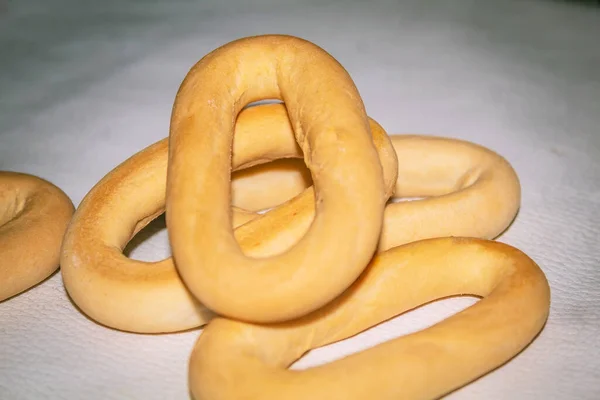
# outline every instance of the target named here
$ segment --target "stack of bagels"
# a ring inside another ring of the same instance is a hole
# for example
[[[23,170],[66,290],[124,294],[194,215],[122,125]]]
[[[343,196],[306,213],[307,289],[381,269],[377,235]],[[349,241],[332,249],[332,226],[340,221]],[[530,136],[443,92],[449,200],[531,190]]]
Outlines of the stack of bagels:
[[[541,330],[549,314],[550,290],[544,273],[534,261],[518,249],[493,240],[511,224],[520,206],[520,181],[510,164],[496,152],[466,141],[423,135],[390,135],[368,114],[353,80],[339,62],[317,45],[294,36],[264,35],[239,39],[213,50],[194,65],[182,81],[173,106],[169,136],[134,155],[117,166],[93,187],[75,210],[67,195],[50,183],[33,176],[11,172],[0,173],[0,300],[7,299],[42,281],[59,268],[69,296],[83,313],[105,327],[136,333],[166,333],[204,327],[190,355],[188,381],[191,395],[198,400],[434,399],[454,391],[506,363],[525,348]],[[288,368],[308,351],[355,335],[371,327],[430,301],[456,295],[479,296],[476,304],[424,330],[392,340],[324,365],[300,371]],[[122,250],[137,233],[164,212],[172,257],[155,263],[127,259]]]

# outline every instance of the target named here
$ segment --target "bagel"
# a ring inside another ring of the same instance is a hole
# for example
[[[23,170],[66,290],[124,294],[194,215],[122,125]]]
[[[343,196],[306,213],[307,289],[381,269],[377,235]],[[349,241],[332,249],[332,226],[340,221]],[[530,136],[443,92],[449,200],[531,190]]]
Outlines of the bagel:
[[[70,219],[74,211],[74,207],[68,196],[60,189],[46,180],[29,174],[0,170],[0,301],[13,297],[43,281],[58,269],[59,265],[61,242]]]
[[[120,330],[144,333],[157,333],[179,331],[203,325],[213,317],[213,313],[191,295],[181,280],[171,258],[155,262],[145,262],[129,259],[123,255],[123,249],[136,234],[155,218],[164,212],[168,151],[168,141],[164,139],[135,154],[110,172],[90,190],[78,207],[66,233],[61,256],[61,274],[68,294],[81,311],[100,324]],[[279,103],[248,108],[241,112],[237,120],[233,157],[234,170],[287,157],[302,157],[302,153],[295,141],[285,107]],[[236,239],[247,253],[257,255],[271,255],[290,245],[302,235],[314,212],[314,193],[309,189],[269,213],[261,215],[234,207],[232,226],[236,229]],[[396,183],[398,162],[387,135],[375,121],[371,120],[371,131],[384,171],[386,197],[390,197]],[[276,188],[267,187],[267,193]]]
[[[339,295],[358,277],[374,254],[378,244],[386,200],[382,168],[371,137],[368,119],[360,95],[349,75],[335,59],[313,43],[295,37],[279,35],[266,35],[238,39],[214,50],[193,66],[184,79],[176,95],[170,123],[166,205],[166,219],[171,247],[179,274],[195,298],[220,315],[256,322],[270,322],[293,319],[317,309]],[[230,213],[231,147],[233,142],[235,119],[244,106],[263,99],[277,99],[284,102],[299,145],[314,182],[315,216],[305,235],[286,251],[269,257],[251,257],[244,253],[234,236]],[[336,279],[319,279],[323,275],[333,275]]]
[[[82,311],[97,322],[115,329],[143,333],[158,333],[180,331],[204,325],[214,317],[213,313],[193,297],[179,278],[171,258],[153,263],[127,259],[121,252],[134,235],[164,211],[168,140],[162,140],[128,159],[104,177],[85,197],[76,211],[65,239],[61,263],[61,272],[67,292]],[[395,196],[433,196],[422,200],[387,204],[380,249],[393,247],[423,238],[458,235],[493,238],[500,234],[511,222],[519,207],[520,189],[518,178],[508,163],[496,153],[474,144],[458,140],[414,135],[385,137],[385,132],[371,119],[373,136],[382,160],[388,195],[395,191]],[[246,253],[254,256],[269,255],[286,250],[306,232],[314,217],[314,197],[305,181],[292,180],[286,196],[307,189],[306,194],[293,200],[292,206],[276,208],[263,216],[234,207],[233,222],[237,239]],[[281,103],[248,108],[242,111],[237,121],[233,153],[233,163],[237,172],[245,172],[237,166],[266,166],[284,156],[302,158],[302,152],[296,144],[285,108]],[[247,183],[238,187],[238,206],[254,206],[258,208],[289,200],[279,194],[279,181],[289,175],[298,176],[306,173],[295,169],[275,170],[275,180],[269,177],[269,168],[253,176],[256,196],[246,196],[252,180],[246,176]],[[447,209],[446,215],[430,211],[431,207]],[[112,236],[114,229],[123,230],[116,241]],[[461,178],[467,174],[476,179],[472,182]],[[260,132],[267,140],[253,140]],[[426,237],[419,230],[424,229],[432,236]],[[258,158],[265,164],[254,164]],[[97,228],[109,225],[109,230]]]
[[[217,317],[207,325],[194,346],[190,359],[188,379],[191,393],[196,400],[301,400],[425,399],[438,398],[474,380],[508,361],[530,343],[542,328],[548,316],[550,301],[550,291],[545,275],[534,261],[518,250],[502,243],[468,238],[436,238],[411,243],[388,250],[375,256],[363,275],[340,297],[320,310],[297,320],[276,324],[254,324]],[[288,370],[289,366],[309,350],[347,338],[379,323],[425,303],[448,296],[467,294],[482,297],[480,301],[455,315],[424,330],[400,337],[327,364],[304,370]]]
[[[404,134],[389,136],[398,160],[398,175],[393,194],[384,211],[384,221],[378,251],[383,251],[396,246],[418,240],[438,237],[455,236],[494,239],[510,226],[519,209],[521,201],[521,188],[518,175],[506,159],[489,149],[468,141],[429,135]],[[238,207],[253,210],[272,207],[300,193],[312,184],[309,177],[310,173],[302,163],[287,162],[273,165],[265,164],[259,169],[248,172],[244,169],[241,179],[233,182],[234,192],[233,204]],[[275,196],[271,197],[258,194],[274,192]],[[257,187],[255,179],[261,179],[263,184]],[[418,198],[417,200],[396,202],[408,198]],[[305,230],[310,224],[310,219],[305,222]],[[276,190],[281,187],[285,188],[281,193]]]
[[[513,358],[540,332],[548,316],[551,295],[545,275],[533,260],[513,247],[484,239],[498,236],[510,223],[520,207],[520,184],[511,164],[490,150],[465,141],[413,135],[390,137],[367,115],[356,87],[343,67],[324,50],[302,39],[277,34],[236,40],[214,50],[194,65],[182,82],[173,107],[169,137],[139,152],[111,171],[88,194],[76,212],[65,237],[61,259],[64,283],[71,298],[89,317],[110,327],[137,332],[170,332],[208,324],[195,345],[189,361],[188,380],[192,395],[198,400],[261,399],[389,399],[401,397],[420,399],[439,397],[483,375]],[[425,330],[396,339],[329,364],[303,371],[289,371],[290,365],[312,349],[344,339],[429,301],[465,293],[483,298],[477,304]],[[126,244],[153,219],[165,212],[173,258],[150,264],[129,259],[122,254]],[[285,103],[247,108],[254,101],[275,98]],[[390,197],[426,197],[419,201],[394,203]],[[293,159],[303,159],[305,168],[290,168]],[[256,211],[274,207],[263,215]]]

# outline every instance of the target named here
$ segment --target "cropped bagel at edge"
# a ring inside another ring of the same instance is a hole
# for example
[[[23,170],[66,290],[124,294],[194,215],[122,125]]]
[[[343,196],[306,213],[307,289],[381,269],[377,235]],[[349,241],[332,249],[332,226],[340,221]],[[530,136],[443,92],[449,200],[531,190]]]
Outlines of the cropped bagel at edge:
[[[17,172],[0,171],[0,301],[16,295],[43,281],[58,269],[62,239],[74,210],[72,202],[64,192],[53,184],[39,177]]]

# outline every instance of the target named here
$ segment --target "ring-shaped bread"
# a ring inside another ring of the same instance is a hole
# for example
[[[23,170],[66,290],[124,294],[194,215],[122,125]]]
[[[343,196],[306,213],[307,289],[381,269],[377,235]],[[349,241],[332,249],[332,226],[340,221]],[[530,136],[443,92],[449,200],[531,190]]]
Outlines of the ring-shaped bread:
[[[64,285],[74,303],[88,316],[99,323],[120,330],[145,333],[156,333],[178,331],[205,325],[213,316],[213,312],[194,298],[179,277],[171,257],[157,262],[145,262],[128,258],[122,253],[128,242],[151,221],[164,212],[168,151],[168,141],[164,139],[135,154],[114,169],[94,186],[79,205],[66,234],[62,252],[61,269]],[[267,256],[283,251],[303,235],[314,211],[313,189],[308,188],[304,192],[268,213],[261,215],[233,208],[233,224],[237,241],[245,252],[258,256]],[[287,157],[301,158],[302,154],[295,141],[285,107],[279,103],[246,108],[237,118],[233,162],[233,170]],[[386,199],[390,197],[396,183],[398,162],[387,133],[374,121],[370,120],[372,139],[384,170]],[[278,188],[266,186],[263,196]]]
[[[389,136],[398,160],[398,176],[393,195],[385,209],[383,226],[378,250],[381,251],[416,240],[450,236],[474,237],[484,239],[494,239],[508,228],[519,210],[521,199],[521,188],[517,174],[508,161],[497,153],[485,147],[468,141],[429,135],[395,134]],[[297,163],[286,165],[273,165],[271,177],[268,163],[260,170],[246,174],[241,181],[235,181],[237,191],[234,204],[244,208],[253,209],[272,207],[275,201],[281,201],[282,197],[257,196],[251,186],[252,179],[263,178],[264,186],[259,187],[263,192],[267,186],[272,186],[274,190],[284,181],[286,190],[282,196],[293,196],[305,190],[311,183],[310,179],[303,178],[307,175],[306,168]],[[313,215],[306,217],[304,225],[307,230]],[[409,198],[414,199],[410,201],[395,201]]]
[[[382,169],[371,137],[368,118],[360,95],[347,71],[330,55],[315,44],[296,37],[281,35],[263,35],[236,40],[214,50],[194,65],[183,80],[175,99],[170,126],[166,206],[166,218],[171,249],[181,277],[196,298],[218,314],[250,321],[271,322],[293,319],[319,308],[341,294],[362,272],[377,249],[386,201]],[[284,102],[298,143],[313,179],[315,216],[305,235],[284,252],[268,257],[251,257],[242,250],[234,234],[231,218],[231,158],[235,119],[241,110],[250,103],[267,99],[278,99]]]
[[[189,386],[195,400],[331,400],[394,400],[399,399],[426,400],[438,398],[478,378],[510,360],[531,342],[543,327],[549,313],[550,291],[544,272],[527,255],[512,247],[498,242],[467,238],[434,238],[396,247],[376,255],[363,275],[341,296],[323,308],[300,319],[278,324],[254,324],[222,318],[213,319],[202,332],[192,352],[189,364]],[[476,304],[424,330],[394,339],[330,363],[303,370],[289,370],[290,366],[308,351],[355,335],[386,320],[431,301],[451,296],[465,294],[481,297]]]
[[[74,206],[68,196],[58,187],[44,179],[28,174],[9,171],[0,171],[0,301],[10,298],[34,286],[47,278],[58,269],[62,239],[74,210]]]
[[[61,269],[67,290],[81,310],[96,321],[116,329],[147,333],[179,331],[203,325],[215,316],[193,297],[181,282],[171,258],[154,263],[131,260],[122,254],[122,250],[133,236],[153,219],[164,212],[167,153],[167,140],[162,140],[128,159],[109,174],[92,189],[78,208],[65,242]],[[520,196],[519,182],[514,171],[504,159],[492,151],[465,141],[427,136],[405,135],[388,136],[394,146],[391,150],[383,131],[375,121],[371,121],[374,139],[384,166],[387,194],[395,189],[395,197],[430,196],[422,200],[387,204],[380,250],[422,239],[443,236],[469,236],[492,239],[506,229],[518,211]],[[233,209],[235,234],[246,254],[261,256],[275,254],[289,248],[306,232],[314,217],[314,197],[311,188],[306,186],[304,181],[292,179],[289,193],[301,193],[296,199],[289,199],[294,207],[278,207],[263,215]],[[283,156],[302,158],[302,151],[296,146],[285,108],[282,104],[249,107],[241,113],[237,121],[233,157],[236,170],[238,165],[255,165],[253,160],[259,159],[266,164]],[[277,171],[275,179],[269,178],[269,169],[254,177],[255,196],[247,195],[251,180],[239,188],[240,205],[276,205],[283,197],[269,198],[279,187],[279,181],[290,175],[299,176],[298,171]],[[127,220],[131,227],[115,226],[128,232],[117,242],[110,238],[111,231],[97,230],[97,226],[122,224]],[[265,142],[255,139],[258,133],[269,139]],[[129,204],[128,208],[120,208],[123,203]]]

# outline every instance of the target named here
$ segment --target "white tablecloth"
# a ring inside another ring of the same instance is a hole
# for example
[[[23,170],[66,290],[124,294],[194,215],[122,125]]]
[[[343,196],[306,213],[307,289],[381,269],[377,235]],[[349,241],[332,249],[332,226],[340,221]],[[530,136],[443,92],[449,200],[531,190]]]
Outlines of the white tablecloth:
[[[243,36],[265,33],[288,33],[308,39],[327,49],[348,69],[358,85],[369,113],[391,133],[422,133],[462,138],[488,146],[506,157],[519,173],[523,189],[522,207],[516,221],[500,240],[522,249],[542,266],[552,286],[552,308],[548,324],[535,342],[510,363],[448,397],[458,399],[600,399],[600,280],[598,248],[600,228],[600,40],[600,10],[586,3],[551,1],[320,1],[266,0],[238,1],[156,1],[5,0],[0,2],[0,168],[37,174],[61,186],[77,205],[98,179],[135,152],[167,135],[171,105],[178,86],[191,65],[216,46]],[[170,335],[136,335],[109,330],[89,320],[69,302],[58,273],[40,285],[0,305],[0,399],[187,399],[187,358],[200,330]],[[310,353],[295,368],[319,364],[431,324],[475,302],[470,298],[435,303],[348,340]],[[140,259],[159,259],[170,253],[164,229],[140,245],[132,254]]]

